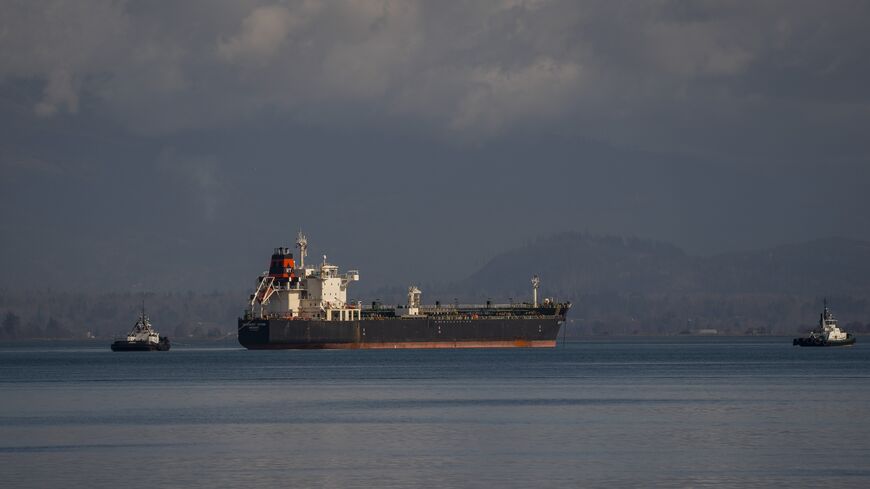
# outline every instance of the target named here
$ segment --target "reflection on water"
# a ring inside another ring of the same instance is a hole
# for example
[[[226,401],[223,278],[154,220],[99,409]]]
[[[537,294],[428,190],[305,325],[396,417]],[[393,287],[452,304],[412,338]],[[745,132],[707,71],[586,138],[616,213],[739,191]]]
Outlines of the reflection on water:
[[[190,348],[161,353],[118,354],[89,344],[0,349],[0,487],[195,487],[657,487],[870,487],[870,425],[863,414],[870,397],[870,348],[861,343],[849,349],[802,349],[792,347],[788,338],[660,338],[583,341],[547,350],[327,351],[250,352],[233,348]]]

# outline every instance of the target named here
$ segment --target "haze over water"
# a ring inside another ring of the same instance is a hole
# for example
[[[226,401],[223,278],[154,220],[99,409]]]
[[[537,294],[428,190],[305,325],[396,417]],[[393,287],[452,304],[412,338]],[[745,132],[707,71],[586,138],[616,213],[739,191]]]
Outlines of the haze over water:
[[[580,340],[555,349],[400,351],[300,351],[250,352],[235,348],[175,348],[168,353],[114,354],[101,344],[0,348],[0,486],[5,487],[659,487],[870,487],[870,425],[864,415],[870,396],[870,348],[862,343],[847,349],[803,349],[792,347],[789,338],[683,338]]]

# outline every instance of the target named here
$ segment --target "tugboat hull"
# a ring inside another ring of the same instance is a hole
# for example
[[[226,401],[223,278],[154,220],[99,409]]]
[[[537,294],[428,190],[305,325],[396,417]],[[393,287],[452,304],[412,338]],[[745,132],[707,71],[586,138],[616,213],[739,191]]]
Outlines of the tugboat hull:
[[[162,338],[159,343],[156,344],[148,342],[138,342],[124,341],[122,340],[113,342],[110,349],[113,351],[169,351],[171,346],[167,338]]]
[[[797,338],[793,339],[793,346],[810,347],[824,347],[847,346],[853,345],[856,341],[856,338],[850,334],[846,339],[831,341],[816,337],[817,338],[811,337]]]

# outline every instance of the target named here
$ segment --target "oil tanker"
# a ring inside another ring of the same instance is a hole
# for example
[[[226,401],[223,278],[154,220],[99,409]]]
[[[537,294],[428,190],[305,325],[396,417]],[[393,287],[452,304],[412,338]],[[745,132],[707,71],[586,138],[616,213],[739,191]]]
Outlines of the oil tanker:
[[[247,349],[344,349],[455,348],[553,347],[571,304],[547,298],[538,303],[538,289],[540,281],[536,275],[532,280],[532,302],[517,304],[487,304],[475,305],[445,304],[423,305],[421,290],[415,286],[409,286],[407,304],[391,306],[378,303],[347,302],[347,289],[351,283],[359,280],[359,270],[350,270],[342,274],[337,266],[329,264],[324,254],[322,263],[314,267],[305,267],[308,245],[306,237],[300,231],[295,245],[299,250],[297,264],[289,247],[277,247],[272,255],[269,270],[260,275],[243,316],[238,319],[238,342]]]

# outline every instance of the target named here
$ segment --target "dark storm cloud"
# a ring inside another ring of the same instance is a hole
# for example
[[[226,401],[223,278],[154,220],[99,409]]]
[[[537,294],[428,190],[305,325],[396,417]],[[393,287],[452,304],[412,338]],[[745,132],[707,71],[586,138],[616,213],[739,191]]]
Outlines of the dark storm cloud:
[[[718,130],[752,123],[751,113],[781,110],[783,103],[803,117],[846,117],[867,114],[865,48],[868,39],[862,21],[870,9],[865,2],[554,2],[542,1],[460,2],[188,2],[178,5],[93,0],[78,2],[19,2],[4,6],[1,74],[4,80],[25,79],[42,85],[42,96],[33,105],[34,113],[45,117],[78,111],[82,95],[94,97],[93,110],[106,111],[136,132],[157,133],[239,123],[240,119],[276,112],[290,114],[300,122],[330,126],[347,120],[414,121],[456,137],[492,137],[517,125],[569,120],[594,138],[667,146],[679,141],[670,131],[690,129],[708,120]]]
[[[538,235],[573,229],[648,235],[703,251],[779,243],[825,233],[870,238],[867,195],[870,115],[870,65],[867,61],[869,3],[856,1],[648,2],[509,0],[488,2],[296,1],[157,2],[85,0],[74,2],[4,2],[0,8],[0,106],[3,243],[12,271],[41,266],[39,242],[76,241],[81,263],[93,262],[98,251],[139,243],[150,260],[166,262],[173,272],[207,243],[221,259],[254,255],[302,225],[361,265],[388,270],[445,276],[451,265],[474,266],[493,253]],[[406,247],[396,251],[390,238],[401,229]],[[435,257],[415,271],[420,254]]]

